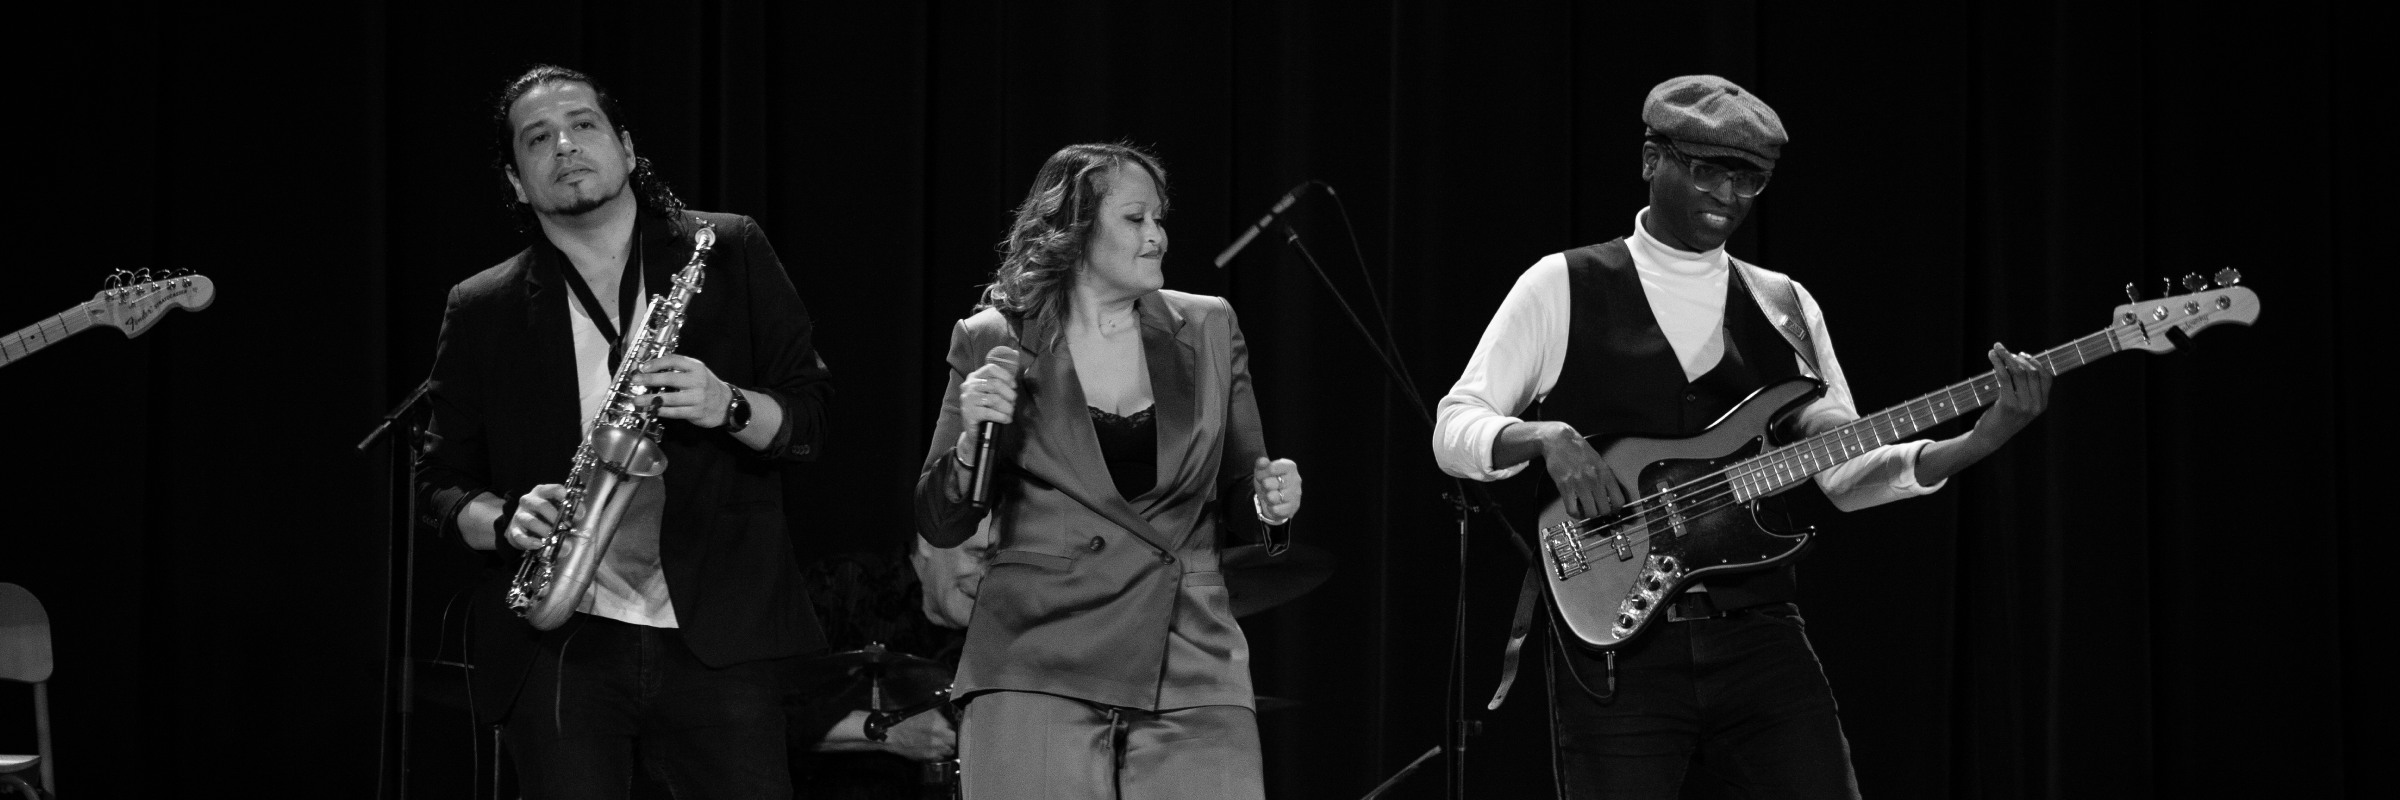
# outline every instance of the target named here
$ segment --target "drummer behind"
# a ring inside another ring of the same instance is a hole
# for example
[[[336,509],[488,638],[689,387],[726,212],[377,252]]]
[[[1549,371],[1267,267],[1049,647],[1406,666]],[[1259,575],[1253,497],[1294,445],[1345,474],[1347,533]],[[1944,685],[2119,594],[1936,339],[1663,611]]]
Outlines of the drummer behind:
[[[924,619],[941,628],[963,631],[969,623],[991,548],[990,516],[986,516],[975,534],[962,542],[949,547],[936,547],[921,537],[916,539],[910,557],[911,565],[921,587],[920,602]]]
[[[934,709],[886,719],[886,715],[863,709],[848,710],[825,734],[815,747],[817,752],[881,752],[899,756],[915,762],[936,762],[948,759],[954,754],[955,734],[946,716]]]
[[[916,797],[930,780],[939,782],[954,773],[955,733],[945,691],[951,682],[962,625],[944,625],[919,613],[920,579],[900,553],[881,551],[851,551],[816,558],[802,574],[811,600],[837,652],[803,659],[794,672],[787,712],[791,720],[792,772],[797,796],[813,798]]]
[[[1005,255],[977,313],[954,327],[948,358],[953,378],[917,488],[917,531],[934,546],[953,547],[971,538],[988,515],[969,501],[981,422],[997,423],[991,494],[993,559],[978,589],[954,694],[964,706],[958,742],[966,798],[1262,798],[1263,783],[1246,642],[1233,616],[1219,566],[1219,536],[1256,540],[1289,522],[1302,503],[1297,464],[1268,457],[1247,371],[1247,351],[1232,310],[1225,300],[1162,290],[1166,173],[1153,155],[1123,144],[1090,144],[1065,147],[1042,165],[1003,245]],[[1015,370],[986,360],[1013,356]]]

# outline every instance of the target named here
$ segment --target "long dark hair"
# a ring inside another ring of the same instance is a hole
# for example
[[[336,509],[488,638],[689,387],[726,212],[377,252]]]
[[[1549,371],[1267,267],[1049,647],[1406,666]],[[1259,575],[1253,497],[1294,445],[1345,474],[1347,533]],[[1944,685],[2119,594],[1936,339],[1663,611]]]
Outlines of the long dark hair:
[[[536,86],[573,82],[587,85],[597,98],[601,112],[609,121],[620,140],[630,131],[627,115],[611,93],[588,75],[566,67],[546,64],[536,66],[509,82],[494,104],[492,118],[495,131],[494,167],[502,177],[503,202],[522,233],[536,229],[536,216],[530,205],[517,199],[513,187],[505,180],[514,169],[515,134],[511,124],[510,113],[515,103]],[[668,185],[657,176],[650,160],[637,154],[630,169],[629,180],[642,210],[673,220],[680,219],[685,209],[684,203]],[[669,226],[679,231],[681,226]]]
[[[979,304],[1023,319],[1061,314],[1076,268],[1082,262],[1111,171],[1129,163],[1147,170],[1157,187],[1163,215],[1167,201],[1167,173],[1157,156],[1133,144],[1121,142],[1070,145],[1054,153],[1041,167],[1023,203],[1015,210],[1015,219],[1006,237],[997,245],[1003,257]]]

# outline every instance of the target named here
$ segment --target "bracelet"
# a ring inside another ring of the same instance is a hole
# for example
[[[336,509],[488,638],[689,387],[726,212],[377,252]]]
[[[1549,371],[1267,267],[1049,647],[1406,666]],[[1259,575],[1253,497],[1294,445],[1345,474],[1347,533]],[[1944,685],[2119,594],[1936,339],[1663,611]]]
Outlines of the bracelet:
[[[1262,497],[1254,493],[1253,497],[1254,511],[1261,522],[1269,526],[1281,526],[1287,524],[1292,520],[1288,517],[1280,520],[1274,519],[1267,511],[1263,503]]]

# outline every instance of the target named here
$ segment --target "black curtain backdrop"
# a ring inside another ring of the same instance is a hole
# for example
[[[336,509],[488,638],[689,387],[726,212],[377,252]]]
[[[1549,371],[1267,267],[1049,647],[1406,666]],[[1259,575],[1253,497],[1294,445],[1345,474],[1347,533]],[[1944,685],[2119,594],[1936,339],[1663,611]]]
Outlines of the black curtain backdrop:
[[[1802,607],[1839,698],[1862,786],[1873,796],[2038,797],[2358,794],[2373,758],[2351,749],[2384,710],[2362,674],[2379,540],[2363,520],[2385,442],[2370,326],[2390,178],[2384,73],[2365,71],[2377,41],[2343,4],[2292,1],[2226,15],[2166,4],[1370,3],[768,3],[378,3],[297,13],[150,2],[22,11],[7,33],[14,253],[0,327],[12,330],[89,298],[111,268],[192,268],[215,279],[215,307],[171,316],[137,340],[99,329],[0,370],[17,409],[1,576],[42,596],[56,623],[58,773],[70,796],[105,797],[248,785],[267,795],[367,796],[377,781],[386,461],[350,448],[428,370],[447,287],[519,249],[490,160],[489,99],[524,66],[552,60],[595,73],[626,102],[638,147],[695,206],[756,216],[812,309],[840,390],[825,460],[791,470],[792,533],[807,554],[902,547],[910,533],[906,502],[936,409],[948,326],[969,312],[1011,208],[1045,155],[1068,142],[1126,139],[1155,146],[1172,170],[1170,287],[1230,297],[1242,314],[1272,449],[1303,464],[1312,489],[1299,536],[1341,554],[1342,570],[1309,598],[1248,620],[1260,690],[1304,703],[1262,718],[1270,792],[1277,797],[1355,797],[1438,741],[1457,537],[1423,429],[1305,264],[1270,237],[1221,272],[1207,258],[1293,182],[1319,177],[1338,189],[1358,227],[1363,272],[1322,195],[1293,218],[1356,304],[1371,273],[1423,394],[1442,394],[1518,273],[1545,254],[1627,233],[1640,203],[1637,108],[1650,85],[1680,73],[1721,73],[1769,99],[1795,135],[1774,184],[1732,250],[1802,280],[1823,304],[1860,405],[1878,410],[1982,370],[1991,341],[2034,351],[2105,326],[2126,285],[2235,265],[2264,302],[2258,327],[2209,331],[2187,352],[2114,358],[2061,378],[2043,420],[1936,495],[1848,515],[1816,503],[1826,536],[1803,570]],[[1549,783],[1539,673],[1473,742],[1474,797],[1542,796]],[[1471,533],[1469,669],[1477,701],[1491,690],[1519,559],[1486,518]],[[466,795],[467,726],[429,675],[414,795]],[[420,647],[439,647],[444,603],[468,569],[454,546],[424,538]],[[28,694],[0,686],[0,751],[31,752]],[[1533,477],[1495,487],[1527,520]],[[1392,796],[1438,797],[1438,765]]]

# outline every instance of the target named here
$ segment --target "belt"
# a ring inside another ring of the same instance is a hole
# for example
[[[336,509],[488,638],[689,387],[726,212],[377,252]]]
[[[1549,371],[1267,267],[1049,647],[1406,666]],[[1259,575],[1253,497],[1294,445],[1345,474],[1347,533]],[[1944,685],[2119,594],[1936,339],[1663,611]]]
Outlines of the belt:
[[[1715,603],[1709,592],[1691,592],[1687,591],[1679,594],[1666,605],[1666,622],[1677,622],[1722,618],[1735,615],[1769,610],[1788,606],[1788,603],[1768,603],[1731,609],[1721,609]]]

